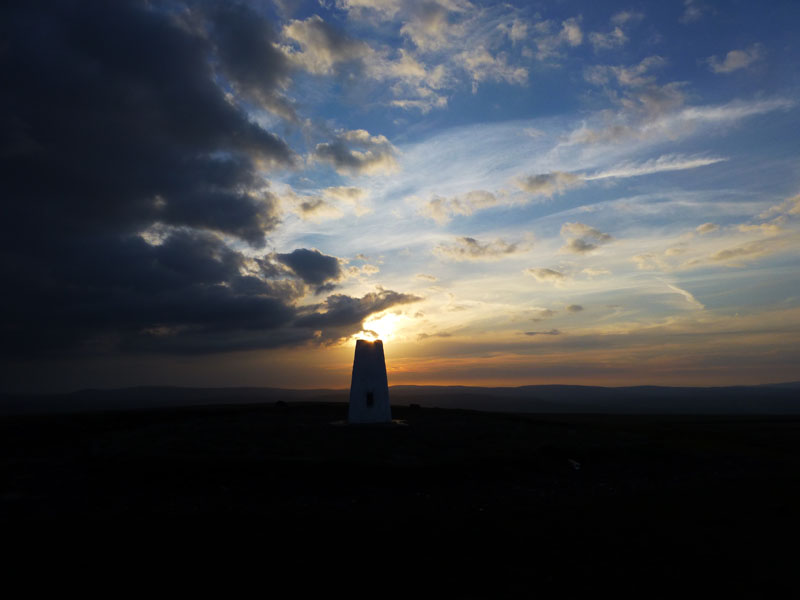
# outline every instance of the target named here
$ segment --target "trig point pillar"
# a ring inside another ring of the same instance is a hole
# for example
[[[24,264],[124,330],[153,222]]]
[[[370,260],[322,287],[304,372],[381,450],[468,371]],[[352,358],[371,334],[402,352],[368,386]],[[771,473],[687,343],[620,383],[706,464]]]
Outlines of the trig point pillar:
[[[356,344],[350,391],[348,423],[391,423],[391,410],[389,402],[388,385],[383,346],[381,339],[371,343],[366,340],[358,339]]]

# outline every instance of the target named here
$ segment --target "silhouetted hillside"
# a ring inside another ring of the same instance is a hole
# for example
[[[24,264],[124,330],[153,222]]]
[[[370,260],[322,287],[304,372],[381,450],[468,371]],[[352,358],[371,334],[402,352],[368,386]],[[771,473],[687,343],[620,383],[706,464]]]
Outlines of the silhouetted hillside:
[[[708,387],[661,387],[657,386],[615,387],[552,385],[508,387],[432,386],[391,386],[390,398],[393,405],[418,404],[422,406],[501,412],[528,413],[665,414],[698,414],[791,415],[800,414],[800,402],[797,398],[800,382],[754,386]],[[277,400],[327,402],[347,402],[348,390],[319,389],[313,390],[293,390],[274,388],[216,388],[139,387],[133,388],[102,390],[84,390],[72,393],[40,395],[0,395],[0,414],[27,414],[140,409],[168,407],[272,403]]]
[[[195,560],[207,560],[204,568],[219,573],[224,560],[236,579],[243,564],[274,587],[280,581],[299,594],[311,584],[328,589],[356,566],[366,574],[347,582],[348,594],[383,583],[407,599],[434,580],[454,597],[518,597],[523,591],[593,593],[602,585],[619,593],[649,591],[647,598],[667,587],[760,595],[770,588],[795,584],[796,559],[790,548],[800,531],[796,508],[800,498],[800,418],[727,416],[520,415],[407,406],[393,408],[402,425],[342,426],[345,404],[278,400],[270,404],[168,408],[0,417],[0,520],[8,548],[18,548],[18,539],[35,544],[37,558],[48,534],[68,526],[69,556],[86,565],[85,555],[72,549],[77,540],[95,539],[92,570],[101,562],[135,565],[138,578],[142,559],[157,556],[170,575],[181,561],[190,567],[191,581],[201,581]],[[163,537],[178,524],[186,529],[163,546]],[[265,562],[264,548],[278,555]]]

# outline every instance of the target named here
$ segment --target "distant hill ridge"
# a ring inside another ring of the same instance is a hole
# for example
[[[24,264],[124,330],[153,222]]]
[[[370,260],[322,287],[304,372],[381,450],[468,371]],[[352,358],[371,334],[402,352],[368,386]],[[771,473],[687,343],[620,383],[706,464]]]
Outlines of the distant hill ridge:
[[[690,414],[800,415],[800,381],[750,386],[696,387],[639,386],[613,387],[566,385],[532,385],[513,387],[433,386],[396,385],[390,388],[391,402],[396,405],[416,404],[429,407],[454,408],[498,412],[535,413]],[[277,401],[302,402],[347,402],[347,389],[324,389],[302,390],[257,387],[199,388],[160,386],[144,386],[118,389],[87,389],[69,393],[28,395],[18,394],[0,394],[0,415],[147,409],[167,407],[273,403]]]

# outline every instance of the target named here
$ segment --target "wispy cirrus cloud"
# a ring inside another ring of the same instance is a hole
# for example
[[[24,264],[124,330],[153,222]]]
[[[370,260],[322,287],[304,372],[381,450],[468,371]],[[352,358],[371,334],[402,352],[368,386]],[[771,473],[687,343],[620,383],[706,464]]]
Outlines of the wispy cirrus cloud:
[[[687,170],[715,164],[728,160],[723,157],[712,157],[696,155],[692,156],[677,154],[670,154],[661,156],[642,162],[628,161],[607,169],[592,173],[580,173],[556,171],[523,177],[517,180],[518,186],[527,193],[549,197],[563,194],[568,190],[584,186],[587,182],[604,179],[637,177],[664,172]]]
[[[687,290],[679,287],[673,284],[665,282],[666,286],[672,291],[680,295],[685,299],[688,304],[697,309],[703,310],[705,307],[703,304],[697,300],[695,296]]]
[[[641,176],[664,172],[687,170],[715,164],[728,160],[723,157],[689,156],[677,154],[671,154],[662,156],[642,162],[627,162],[597,173],[583,176],[584,181],[588,181],[612,178],[625,178]]]

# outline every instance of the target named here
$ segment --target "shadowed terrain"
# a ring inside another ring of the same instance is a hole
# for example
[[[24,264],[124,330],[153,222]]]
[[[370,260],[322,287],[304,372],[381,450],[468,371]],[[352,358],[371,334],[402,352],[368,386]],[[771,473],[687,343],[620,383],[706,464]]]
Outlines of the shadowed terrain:
[[[798,534],[796,510],[800,496],[800,417],[505,414],[413,406],[392,408],[404,426],[335,426],[346,414],[346,403],[278,401],[268,404],[186,407],[53,415],[19,415],[0,418],[0,519],[9,532],[78,526],[83,537],[94,532],[127,531],[109,547],[133,553],[145,532],[184,527],[192,531],[178,546],[183,559],[202,546],[245,553],[237,539],[247,538],[291,558],[300,554],[326,572],[379,568],[388,560],[404,573],[400,586],[432,576],[460,595],[487,596],[533,590],[590,590],[601,583],[625,592],[692,580],[715,589],[759,589],[792,582],[795,554],[782,548]],[[344,540],[360,549],[355,558],[345,549]]]

